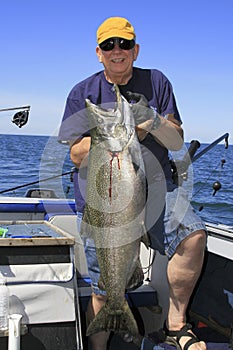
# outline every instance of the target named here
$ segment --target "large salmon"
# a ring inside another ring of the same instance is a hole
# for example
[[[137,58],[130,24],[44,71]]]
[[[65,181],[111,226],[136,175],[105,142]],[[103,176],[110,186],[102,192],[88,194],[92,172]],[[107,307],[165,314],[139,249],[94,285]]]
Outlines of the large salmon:
[[[115,86],[116,97],[117,101],[112,108],[103,108],[94,104],[90,100],[86,100],[86,104],[90,127],[91,139],[91,148],[89,153],[87,183],[86,203],[81,230],[81,234],[88,234],[94,238],[98,261],[101,273],[99,286],[107,292],[107,302],[87,328],[87,336],[102,331],[113,331],[123,334],[137,335],[138,331],[136,322],[125,298],[125,290],[139,285],[143,280],[143,275],[139,258],[141,237],[145,234],[144,221],[144,210],[146,198],[145,179],[143,161],[137,136],[135,132],[135,125],[130,104],[121,96],[119,88]]]

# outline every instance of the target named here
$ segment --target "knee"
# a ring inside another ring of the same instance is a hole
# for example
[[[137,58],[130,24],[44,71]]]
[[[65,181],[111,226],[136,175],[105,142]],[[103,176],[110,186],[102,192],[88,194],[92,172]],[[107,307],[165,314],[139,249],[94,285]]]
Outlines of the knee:
[[[207,236],[206,232],[203,230],[199,230],[194,232],[184,239],[182,243],[181,241],[181,249],[186,251],[190,251],[190,253],[194,253],[195,255],[199,253],[202,254],[206,248]]]
[[[106,296],[104,295],[92,293],[91,297],[88,304],[87,311],[87,316],[88,320],[92,320],[93,318],[100,310],[104,305],[106,301]]]
[[[99,304],[99,305],[104,304],[105,304],[107,298],[106,295],[92,293],[92,303]]]
[[[205,231],[203,230],[197,230],[199,231],[195,231],[192,235],[193,240],[193,244],[198,247],[205,249],[207,241],[207,235]]]

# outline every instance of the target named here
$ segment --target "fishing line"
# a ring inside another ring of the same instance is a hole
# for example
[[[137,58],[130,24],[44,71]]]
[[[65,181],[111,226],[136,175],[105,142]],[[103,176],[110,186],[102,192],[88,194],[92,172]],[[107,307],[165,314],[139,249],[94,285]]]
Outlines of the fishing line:
[[[192,198],[194,198],[204,187],[204,185],[205,187],[208,180],[209,180],[214,172],[219,166],[219,164],[217,164],[215,168],[213,168],[209,175],[205,180],[205,181],[200,187],[193,195]]]
[[[213,190],[214,190],[212,195],[215,196],[215,195],[222,187],[220,179],[221,180],[223,176],[223,169],[224,165],[226,162],[226,151],[228,147],[227,148],[228,144],[225,148],[223,156],[225,157],[221,159],[220,164],[218,163],[215,168],[211,171],[209,175],[206,179],[205,181],[200,187],[194,194],[192,197],[193,198],[201,191],[211,177],[217,169],[218,168],[219,168],[218,175],[218,180],[215,181],[212,186]],[[205,205],[201,204],[198,210],[201,211],[203,210],[204,206]]]
[[[57,175],[52,176],[47,178],[35,181],[25,184],[13,187],[14,188],[5,189],[7,190],[0,191],[0,194],[7,193],[5,192],[15,191],[17,189],[23,188],[28,186],[51,180],[65,175],[71,174],[75,171],[72,169],[71,171],[67,172]]]

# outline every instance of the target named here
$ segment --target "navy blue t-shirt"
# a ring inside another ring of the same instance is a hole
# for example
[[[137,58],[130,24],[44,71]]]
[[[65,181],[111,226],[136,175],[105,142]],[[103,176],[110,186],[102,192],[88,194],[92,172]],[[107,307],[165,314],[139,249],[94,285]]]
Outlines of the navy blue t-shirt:
[[[77,84],[71,91],[67,99],[63,118],[58,137],[59,142],[67,142],[71,143],[85,136],[89,136],[89,126],[87,117],[85,111],[85,99],[88,98],[93,104],[102,104],[116,101],[116,95],[112,84],[107,81],[102,70]],[[123,96],[127,99],[127,91],[143,94],[148,101],[150,106],[154,107],[160,115],[164,116],[168,114],[173,114],[176,119],[181,122],[171,84],[163,73],[154,69],[143,69],[134,67],[132,77],[126,85],[118,85]],[[147,181],[151,182],[161,175],[161,167],[167,180],[171,180],[171,169],[169,161],[167,149],[162,146],[149,134],[141,143],[142,147],[142,152],[146,171]],[[74,180],[75,198],[77,211],[83,212],[85,203],[86,169],[83,169],[74,173]],[[153,156],[155,156],[158,162],[153,162]]]

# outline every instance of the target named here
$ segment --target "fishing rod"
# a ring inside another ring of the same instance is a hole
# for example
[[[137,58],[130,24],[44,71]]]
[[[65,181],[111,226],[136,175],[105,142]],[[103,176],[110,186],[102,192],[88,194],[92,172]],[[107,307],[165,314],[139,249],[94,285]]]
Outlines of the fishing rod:
[[[212,143],[206,147],[195,156],[192,158],[192,162],[196,161],[198,159],[203,155],[206,153],[221,141],[224,139],[225,139],[225,149],[229,148],[228,147],[228,143],[229,133],[226,133],[220,137]]]
[[[57,175],[53,176],[40,180],[35,181],[25,184],[14,187],[6,190],[0,191],[0,195],[1,194],[12,191],[29,186],[43,182],[51,180],[65,175],[72,174],[73,174],[74,170],[70,170],[72,171],[67,172]]]
[[[183,180],[187,180],[187,171],[190,164],[193,163],[202,156],[224,139],[225,139],[225,149],[229,148],[228,147],[228,141],[229,133],[226,133],[220,137],[206,147],[195,156],[194,156],[196,152],[200,146],[200,142],[196,140],[192,140],[188,149],[182,160],[172,160],[171,163],[173,176],[173,180],[175,184],[180,185],[182,184]]]
[[[194,155],[199,147],[200,147],[200,145],[199,141],[195,140],[191,141],[189,148],[182,161],[172,161],[171,164],[173,171],[173,179],[175,183],[178,183],[178,178],[183,177],[184,179],[184,174],[187,170],[190,164],[198,159],[212,148],[221,141],[225,138],[225,142],[226,142],[225,148],[228,148],[228,139],[229,135],[230,134],[226,133],[205,148],[194,157]],[[67,172],[57,175],[40,180],[21,185],[8,189],[1,191],[0,190],[0,194],[1,194],[12,191],[29,186],[54,179],[58,177],[64,176],[66,175],[73,174],[74,170],[73,168],[71,171]]]
[[[30,108],[30,106],[24,106],[20,107],[16,107],[6,108],[0,109],[0,112],[2,112],[14,110],[21,110],[21,111],[16,113],[13,117],[12,122],[18,126],[20,128],[26,124],[28,120]]]

